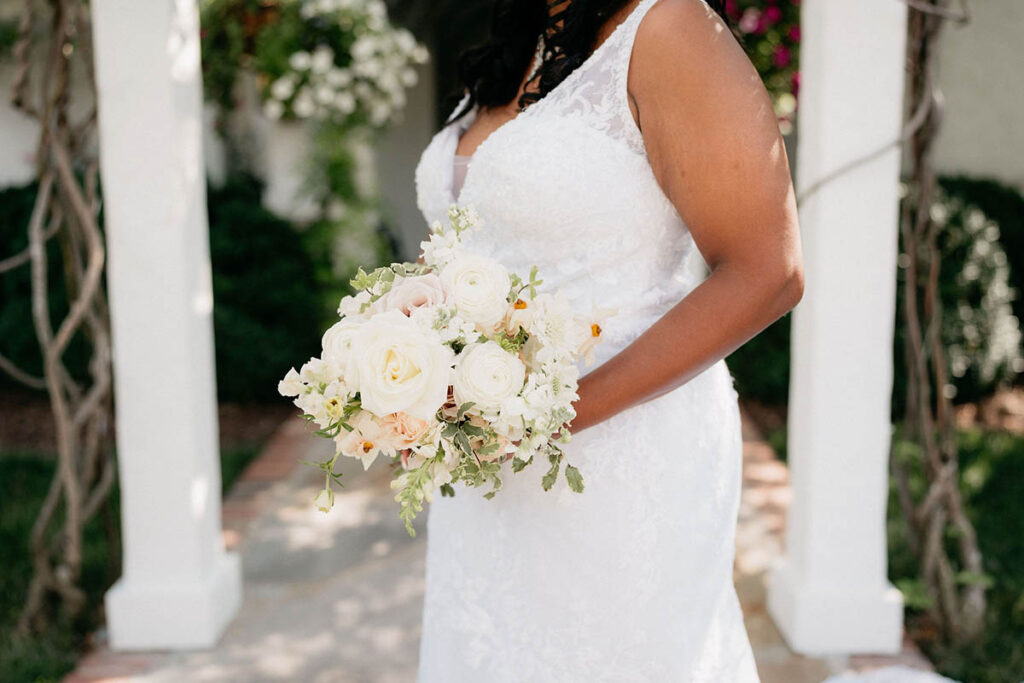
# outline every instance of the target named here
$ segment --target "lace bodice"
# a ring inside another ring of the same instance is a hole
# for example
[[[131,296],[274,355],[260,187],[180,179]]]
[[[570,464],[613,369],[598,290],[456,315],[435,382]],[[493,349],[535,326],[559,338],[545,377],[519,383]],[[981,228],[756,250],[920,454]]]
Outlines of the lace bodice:
[[[475,150],[466,172],[458,202],[474,205],[488,225],[468,240],[471,246],[493,256],[512,269],[523,273],[536,264],[547,286],[564,290],[578,309],[617,308],[620,313],[607,321],[605,343],[599,346],[599,361],[622,347],[685,295],[696,281],[685,265],[694,248],[692,237],[651,171],[643,139],[628,105],[627,77],[633,42],[638,25],[655,0],[642,0],[585,61],[544,97],[490,134]],[[417,202],[428,221],[443,218],[449,204],[457,199],[453,191],[453,159],[459,138],[477,114],[476,107],[462,119],[447,124],[426,147],[416,171]]]

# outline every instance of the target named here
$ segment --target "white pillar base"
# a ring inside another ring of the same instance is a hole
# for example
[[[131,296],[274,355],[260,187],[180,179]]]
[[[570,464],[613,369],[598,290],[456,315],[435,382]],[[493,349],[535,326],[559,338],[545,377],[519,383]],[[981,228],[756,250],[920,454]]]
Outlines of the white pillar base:
[[[148,585],[122,578],[106,593],[105,600],[111,648],[118,651],[175,650],[205,649],[214,646],[240,605],[241,599],[241,568],[239,556],[234,553],[224,553],[215,564],[211,572],[205,579],[190,583],[152,583]]]
[[[901,593],[887,582],[880,591],[860,591],[853,587],[835,586],[830,590],[815,586],[794,576],[790,564],[781,560],[769,574],[768,611],[792,650],[800,654],[818,656],[855,653],[872,654],[896,654],[901,651],[903,638],[903,601]]]

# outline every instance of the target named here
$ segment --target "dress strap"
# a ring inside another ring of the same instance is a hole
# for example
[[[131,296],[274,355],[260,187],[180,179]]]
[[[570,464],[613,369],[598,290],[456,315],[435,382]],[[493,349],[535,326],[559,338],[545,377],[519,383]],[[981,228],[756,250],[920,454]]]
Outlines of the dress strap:
[[[642,137],[629,105],[628,84],[628,74],[634,42],[639,26],[649,10],[656,4],[659,0],[641,0],[607,40],[616,40],[610,70],[612,78],[610,83],[614,122],[612,126],[620,131],[620,135],[630,148],[639,153],[644,153],[644,145]]]

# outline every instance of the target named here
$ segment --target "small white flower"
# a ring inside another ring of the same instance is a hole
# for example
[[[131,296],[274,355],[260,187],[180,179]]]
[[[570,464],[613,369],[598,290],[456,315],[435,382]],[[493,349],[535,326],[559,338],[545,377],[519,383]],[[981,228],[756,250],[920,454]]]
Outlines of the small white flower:
[[[352,94],[348,92],[340,92],[334,95],[333,103],[338,112],[344,115],[348,115],[354,111],[356,107],[356,101]]]
[[[287,100],[294,93],[295,85],[295,80],[289,74],[274,81],[271,86],[270,90],[272,97],[278,100]]]
[[[300,118],[309,118],[316,110],[316,104],[308,88],[303,87],[299,92],[292,104],[292,108],[295,114]]]
[[[293,397],[297,396],[305,390],[305,384],[294,367],[291,367],[283,379],[278,383],[278,392],[283,396]]]
[[[334,501],[333,491],[329,488],[323,488],[315,498],[313,504],[322,512],[326,513],[333,507]]]
[[[284,106],[280,101],[274,100],[270,100],[264,103],[263,108],[264,115],[269,119],[275,121],[281,119],[284,113]]]
[[[324,74],[328,72],[334,64],[334,51],[329,47],[325,45],[321,45],[316,48],[313,53],[310,62],[312,71],[319,74]]]
[[[352,75],[349,70],[341,68],[335,68],[328,71],[324,77],[328,84],[336,88],[341,88],[346,87],[352,83]]]
[[[310,68],[312,59],[309,53],[305,51],[299,51],[292,53],[289,57],[289,64],[291,68],[297,71],[305,71]]]

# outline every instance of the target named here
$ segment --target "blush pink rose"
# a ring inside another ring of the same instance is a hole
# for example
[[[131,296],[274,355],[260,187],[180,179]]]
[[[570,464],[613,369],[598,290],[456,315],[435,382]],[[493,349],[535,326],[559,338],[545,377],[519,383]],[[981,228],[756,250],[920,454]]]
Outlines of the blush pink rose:
[[[411,416],[403,412],[397,412],[385,416],[379,419],[379,423],[382,437],[388,446],[397,451],[409,448],[419,443],[428,433],[432,424],[437,424]]]
[[[436,274],[429,273],[423,275],[401,278],[396,278],[390,291],[377,302],[379,311],[397,310],[408,316],[416,309],[421,307],[438,305],[447,302],[447,295],[441,280]]]

